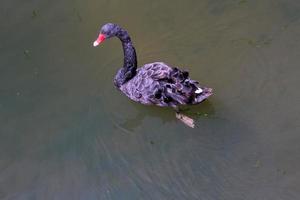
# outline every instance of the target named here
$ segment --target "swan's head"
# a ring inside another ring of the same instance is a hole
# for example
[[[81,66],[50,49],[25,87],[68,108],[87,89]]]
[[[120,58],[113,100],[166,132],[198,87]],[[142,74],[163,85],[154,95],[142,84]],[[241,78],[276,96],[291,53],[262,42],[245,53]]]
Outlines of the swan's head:
[[[116,36],[119,31],[120,31],[120,27],[117,25],[112,23],[108,23],[104,25],[103,25],[100,30],[100,32],[97,39],[94,41],[93,46],[97,46],[106,39]]]

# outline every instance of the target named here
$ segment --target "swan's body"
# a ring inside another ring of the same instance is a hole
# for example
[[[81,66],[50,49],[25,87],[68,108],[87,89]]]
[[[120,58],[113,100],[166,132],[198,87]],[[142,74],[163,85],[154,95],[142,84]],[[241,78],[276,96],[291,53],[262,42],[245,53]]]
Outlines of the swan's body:
[[[169,106],[174,107],[178,113],[178,105],[191,105],[200,103],[212,94],[212,89],[210,88],[200,86],[198,82],[190,79],[188,71],[183,71],[175,67],[171,67],[162,62],[158,62],[147,64],[137,69],[137,64],[136,51],[126,30],[115,24],[107,23],[101,29],[98,39],[94,42],[94,46],[96,46],[104,40],[108,38],[116,36],[121,40],[123,46],[124,56],[124,66],[119,70],[114,79],[114,83],[116,87],[132,100],[146,105]],[[182,115],[178,117],[182,120],[185,118],[189,119],[193,127],[193,120],[187,117]],[[189,121],[184,123],[189,124]]]
[[[207,98],[211,93],[211,89],[198,86],[198,82],[188,79],[188,72],[183,72],[176,68],[172,68],[164,63],[160,62],[153,63],[147,64],[137,69],[136,75],[131,79],[120,86],[119,89],[127,96],[134,101],[144,104],[149,105],[166,106],[170,106],[175,107],[179,105],[197,104]]]

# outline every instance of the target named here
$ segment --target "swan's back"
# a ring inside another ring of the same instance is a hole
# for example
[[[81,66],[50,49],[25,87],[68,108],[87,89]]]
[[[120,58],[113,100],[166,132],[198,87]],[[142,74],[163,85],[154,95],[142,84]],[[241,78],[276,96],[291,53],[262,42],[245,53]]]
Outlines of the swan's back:
[[[136,75],[132,79],[128,81],[124,84],[120,86],[120,90],[125,94],[131,99],[142,104],[162,106],[175,106],[180,105],[195,104],[199,103],[208,97],[212,94],[212,90],[210,88],[200,87],[197,81],[189,79],[189,75],[187,71],[182,71],[177,68],[171,67],[162,62],[157,62],[153,63],[147,64],[138,69]]]

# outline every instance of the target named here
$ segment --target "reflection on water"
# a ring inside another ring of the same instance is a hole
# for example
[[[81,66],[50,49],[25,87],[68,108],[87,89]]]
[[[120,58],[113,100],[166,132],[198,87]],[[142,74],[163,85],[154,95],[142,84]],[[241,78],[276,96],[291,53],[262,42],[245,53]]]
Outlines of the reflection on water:
[[[298,187],[300,178],[298,171],[299,161],[299,92],[299,36],[300,3],[295,0],[258,0],[179,1],[110,1],[93,1],[83,2],[66,0],[62,2],[38,1],[3,1],[0,9],[1,37],[0,50],[0,199],[214,199],[296,199],[300,194]],[[122,66],[122,52],[120,43],[116,38],[106,42],[99,48],[92,48],[92,43],[100,26],[107,22],[116,22],[129,30],[138,54],[139,65],[155,61],[161,61],[190,70],[191,77],[214,89],[214,96],[199,106],[185,107],[184,112],[196,119],[196,129],[190,129],[178,122],[172,109],[140,105],[132,102],[114,88],[112,81],[117,69]]]

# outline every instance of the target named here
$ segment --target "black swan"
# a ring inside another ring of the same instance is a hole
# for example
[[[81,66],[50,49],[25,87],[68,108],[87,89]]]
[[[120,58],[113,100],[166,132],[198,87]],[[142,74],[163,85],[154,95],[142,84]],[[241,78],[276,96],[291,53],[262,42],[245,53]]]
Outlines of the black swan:
[[[162,62],[156,62],[144,65],[144,66],[137,68],[137,63],[136,52],[127,31],[116,24],[108,23],[101,28],[98,38],[93,44],[93,46],[97,46],[106,39],[110,38],[115,36],[119,38],[122,43],[124,54],[124,62],[123,67],[119,69],[114,79],[115,86],[127,96],[134,101],[147,105],[168,106],[173,107],[176,111],[176,117],[189,126],[193,128],[194,126],[194,122],[191,118],[179,113],[178,105],[189,105],[198,104],[207,98],[212,94],[212,89],[210,88],[200,86],[198,82],[189,78],[189,72],[181,70],[176,67],[171,67]]]

